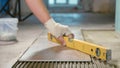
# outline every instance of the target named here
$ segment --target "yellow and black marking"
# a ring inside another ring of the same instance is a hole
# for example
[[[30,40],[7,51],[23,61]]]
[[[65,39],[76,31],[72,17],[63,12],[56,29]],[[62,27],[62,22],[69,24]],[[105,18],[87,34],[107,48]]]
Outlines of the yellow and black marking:
[[[102,60],[105,61],[111,60],[111,50],[102,46],[101,46],[94,44],[84,41],[75,39],[71,39],[67,37],[64,37],[65,43],[66,41],[66,46],[80,51],[88,54],[92,56]],[[61,44],[60,43],[52,34],[48,33],[48,39],[53,42],[57,43]]]

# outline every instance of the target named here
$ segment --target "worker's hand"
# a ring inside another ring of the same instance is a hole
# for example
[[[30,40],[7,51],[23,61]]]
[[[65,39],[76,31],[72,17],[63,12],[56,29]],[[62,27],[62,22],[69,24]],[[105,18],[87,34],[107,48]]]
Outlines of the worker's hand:
[[[66,46],[66,44],[64,40],[63,36],[61,36],[57,38],[63,46]],[[70,34],[66,36],[70,37],[68,38],[74,38],[74,34]]]
[[[47,29],[48,29],[50,33],[56,37],[61,43],[62,45],[66,45],[66,44],[63,38],[63,35],[68,36],[70,38],[74,38],[74,36],[70,30],[69,27],[58,23],[56,23],[52,18],[50,19],[44,24]]]

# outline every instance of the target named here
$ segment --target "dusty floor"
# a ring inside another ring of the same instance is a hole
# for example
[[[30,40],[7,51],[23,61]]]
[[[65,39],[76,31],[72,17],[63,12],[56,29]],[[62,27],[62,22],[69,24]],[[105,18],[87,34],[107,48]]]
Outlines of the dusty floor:
[[[15,61],[19,59],[19,58],[24,52],[24,51],[30,47],[38,37],[41,33],[43,28],[43,25],[39,24],[39,21],[33,16],[31,17],[25,21],[24,22],[20,22],[19,26],[18,37],[18,41],[20,41],[15,44],[9,45],[0,45],[0,57],[1,59],[0,64],[0,68],[7,68],[3,66],[9,66],[8,68],[13,64],[14,64]],[[73,32],[78,33],[80,32],[80,28],[85,29],[114,29],[114,17],[110,15],[98,14],[87,13],[83,14],[70,13],[68,14],[51,14],[55,20],[63,24],[68,25],[72,28],[76,29],[76,31],[73,30]],[[82,37],[81,34],[80,37]],[[76,38],[78,38],[77,36]]]

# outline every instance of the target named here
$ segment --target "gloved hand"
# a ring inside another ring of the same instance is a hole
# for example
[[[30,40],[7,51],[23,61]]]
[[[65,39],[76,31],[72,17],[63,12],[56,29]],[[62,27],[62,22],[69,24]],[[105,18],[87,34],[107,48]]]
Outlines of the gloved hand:
[[[64,38],[63,40],[63,35],[70,37],[68,38],[73,38],[74,36],[70,30],[68,26],[57,23],[51,18],[52,19],[50,19],[44,24],[45,26],[52,35],[53,35],[60,41],[62,45],[65,45]]]

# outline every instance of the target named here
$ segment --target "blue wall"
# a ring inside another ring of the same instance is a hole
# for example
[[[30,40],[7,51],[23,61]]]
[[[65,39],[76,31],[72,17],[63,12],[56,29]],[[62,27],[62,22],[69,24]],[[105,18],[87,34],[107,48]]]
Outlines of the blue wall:
[[[115,30],[118,32],[120,32],[120,0],[116,0],[116,13],[115,26]]]

